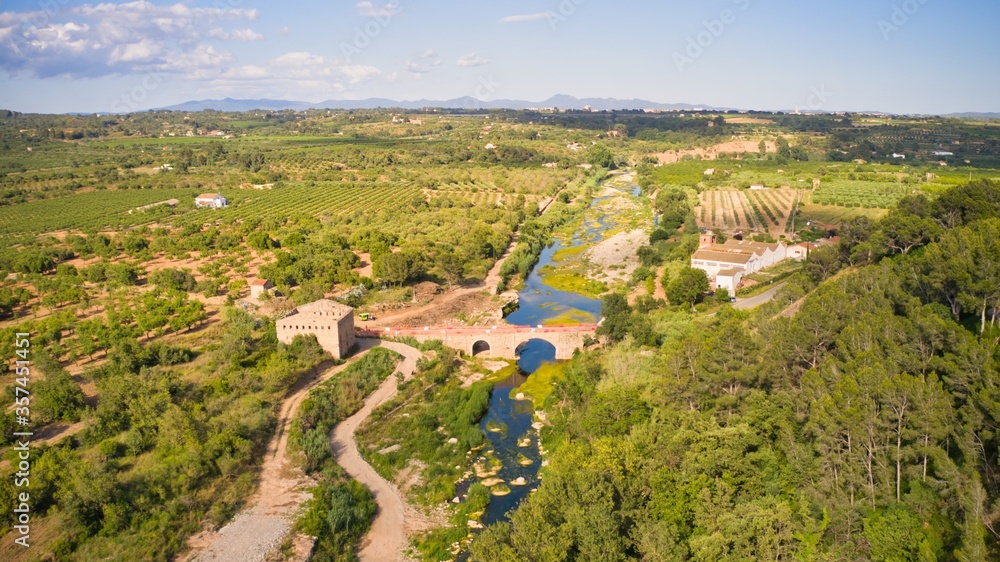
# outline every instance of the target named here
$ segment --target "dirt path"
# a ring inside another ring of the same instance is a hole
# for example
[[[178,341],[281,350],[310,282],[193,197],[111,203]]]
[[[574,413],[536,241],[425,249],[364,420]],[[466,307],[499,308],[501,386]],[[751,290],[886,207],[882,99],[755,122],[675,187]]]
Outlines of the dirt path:
[[[655,289],[653,295],[654,299],[659,299],[666,300],[666,296],[662,281],[666,266],[662,266],[657,269],[656,274]]]
[[[257,492],[247,502],[247,507],[228,524],[217,532],[201,532],[187,542],[193,549],[181,560],[246,562],[262,560],[279,545],[290,530],[297,508],[310,497],[306,489],[312,481],[286,457],[288,433],[300,405],[311,390],[344,369],[379,343],[373,340],[358,340],[361,351],[346,363],[327,370],[320,375],[300,381],[290,392],[281,407],[277,430],[269,445],[262,468]]]
[[[734,216],[735,226],[740,230],[748,228],[750,223],[747,217],[747,213],[740,200],[738,191],[730,191],[728,194],[730,198]]]
[[[378,505],[378,512],[369,532],[362,540],[359,557],[362,561],[385,562],[401,560],[411,533],[429,528],[427,518],[409,505],[401,496],[398,489],[379,475],[360,455],[355,437],[355,431],[368,417],[374,409],[392,398],[397,393],[397,381],[392,376],[366,399],[362,409],[336,426],[331,436],[331,445],[339,463],[351,477],[365,485],[373,494]],[[418,350],[400,343],[384,342],[380,345],[403,355],[404,359],[397,368],[407,380],[411,378],[421,354]]]

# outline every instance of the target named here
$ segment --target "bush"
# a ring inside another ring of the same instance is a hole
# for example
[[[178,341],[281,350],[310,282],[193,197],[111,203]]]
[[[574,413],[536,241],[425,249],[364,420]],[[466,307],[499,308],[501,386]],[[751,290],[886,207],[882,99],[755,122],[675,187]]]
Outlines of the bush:
[[[197,285],[194,277],[189,270],[182,270],[170,268],[155,271],[149,275],[149,281],[154,284],[166,289],[188,292],[194,291]]]
[[[306,512],[296,524],[297,529],[303,533],[318,537],[311,559],[317,561],[328,561],[352,559],[354,546],[368,529],[376,510],[376,504],[370,492],[358,482],[333,480],[329,475],[324,475],[325,482],[312,489],[313,499],[308,502]]]

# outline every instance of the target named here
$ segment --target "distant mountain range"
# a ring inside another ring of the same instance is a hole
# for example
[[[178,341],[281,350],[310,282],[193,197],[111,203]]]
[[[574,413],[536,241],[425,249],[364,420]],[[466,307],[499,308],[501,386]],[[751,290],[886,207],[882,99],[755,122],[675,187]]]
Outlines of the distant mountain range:
[[[578,98],[566,95],[557,95],[545,100],[537,102],[503,99],[483,101],[468,96],[446,100],[428,100],[400,101],[382,98],[370,98],[362,100],[328,100],[316,103],[286,100],[254,99],[231,99],[191,101],[158,109],[195,112],[204,110],[235,111],[267,110],[346,109],[400,108],[412,110],[428,108],[471,109],[511,109],[518,110],[540,108],[552,108],[584,110],[588,106],[595,110],[669,110],[724,109],[707,106],[680,103],[667,104],[638,99],[590,98]]]
[[[552,108],[582,110],[588,107],[598,111],[642,110],[683,111],[704,109],[717,111],[738,109],[681,103],[662,103],[639,99],[595,98],[579,98],[568,95],[555,95],[545,100],[536,102],[520,100],[500,99],[488,101],[482,101],[469,96],[445,100],[421,100],[403,101],[381,98],[371,98],[360,100],[328,100],[316,103],[290,100],[242,99],[195,100],[156,109],[193,112],[212,110],[227,112],[239,112],[256,110],[361,109],[396,108],[410,110],[418,110],[428,108],[455,109],[506,109],[519,110]],[[971,119],[1000,119],[1000,113],[988,112],[964,112],[938,115],[944,117]],[[884,114],[893,115],[892,113],[869,111],[858,111],[853,113]]]
[[[954,113],[943,116],[947,117],[973,119],[1000,119],[1000,113],[992,112],[965,112],[961,113]]]

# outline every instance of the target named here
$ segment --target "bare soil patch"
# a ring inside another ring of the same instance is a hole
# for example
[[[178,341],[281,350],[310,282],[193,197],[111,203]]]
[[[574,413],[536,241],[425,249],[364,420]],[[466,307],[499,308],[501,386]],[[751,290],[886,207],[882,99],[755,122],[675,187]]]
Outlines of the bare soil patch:
[[[361,266],[353,270],[363,277],[373,277],[373,267],[370,254],[366,252],[354,252],[361,260]]]
[[[637,254],[637,249],[647,243],[649,234],[642,230],[635,230],[627,232],[621,232],[594,245],[584,253],[584,257],[594,269],[591,276],[606,281],[619,281],[628,280],[639,265]]]
[[[706,148],[699,148],[665,152],[652,155],[657,158],[660,165],[680,162],[686,156],[708,160],[715,160],[722,154],[733,154],[758,152],[760,140],[733,140]],[[777,152],[777,145],[772,141],[766,141],[767,152]]]

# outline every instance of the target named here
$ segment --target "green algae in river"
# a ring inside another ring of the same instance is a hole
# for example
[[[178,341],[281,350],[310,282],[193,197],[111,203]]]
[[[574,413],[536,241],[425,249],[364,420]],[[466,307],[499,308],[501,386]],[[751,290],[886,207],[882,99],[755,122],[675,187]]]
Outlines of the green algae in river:
[[[587,297],[596,299],[609,290],[608,285],[604,282],[592,280],[576,272],[556,270],[548,270],[540,273],[545,284],[550,286],[557,290],[562,291],[575,293]]]

